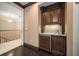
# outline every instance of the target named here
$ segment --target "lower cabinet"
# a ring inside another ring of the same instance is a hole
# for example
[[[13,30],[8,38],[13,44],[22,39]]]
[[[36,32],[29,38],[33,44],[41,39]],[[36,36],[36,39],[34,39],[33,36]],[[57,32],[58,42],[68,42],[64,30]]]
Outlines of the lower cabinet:
[[[51,52],[55,55],[66,55],[66,37],[64,36],[51,36]]]
[[[50,52],[50,36],[41,36],[40,34],[39,41],[39,48],[44,50]]]
[[[39,38],[39,48],[46,51],[50,52],[54,55],[58,55],[59,57],[59,55],[64,56],[66,55],[66,36],[58,36],[54,35],[56,36],[52,35],[50,36],[40,35]]]

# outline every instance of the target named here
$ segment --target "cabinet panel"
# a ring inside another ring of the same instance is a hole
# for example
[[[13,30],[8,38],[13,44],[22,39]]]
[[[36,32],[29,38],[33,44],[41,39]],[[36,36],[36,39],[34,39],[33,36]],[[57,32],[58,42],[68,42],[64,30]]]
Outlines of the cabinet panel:
[[[39,39],[39,45],[40,49],[42,49],[46,51],[49,51],[50,53],[50,36],[41,36],[40,34]]]
[[[50,24],[51,20],[50,16],[50,12],[48,11],[43,13],[42,12],[42,17],[43,21],[42,19],[43,23],[44,24]]]
[[[62,36],[52,36],[51,39],[51,47],[52,45],[51,49],[52,53],[58,55],[66,55],[66,37]]]
[[[60,20],[61,16],[60,18],[61,13],[61,9],[59,9],[61,8],[50,11],[51,13],[50,17],[51,15],[51,23],[54,24],[60,24],[61,22],[60,23],[61,19]]]

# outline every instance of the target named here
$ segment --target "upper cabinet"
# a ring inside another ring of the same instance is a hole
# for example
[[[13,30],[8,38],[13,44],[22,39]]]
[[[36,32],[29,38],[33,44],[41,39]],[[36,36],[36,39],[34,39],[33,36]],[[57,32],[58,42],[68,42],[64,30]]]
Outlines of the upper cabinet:
[[[61,22],[61,9],[58,9],[50,11],[51,20],[51,24],[60,24]]]
[[[61,25],[62,29],[62,33],[64,33],[65,29],[65,3],[56,3],[56,4],[45,7],[41,7],[41,24],[42,28],[41,28],[43,32],[44,27],[42,26],[49,25],[57,24]]]

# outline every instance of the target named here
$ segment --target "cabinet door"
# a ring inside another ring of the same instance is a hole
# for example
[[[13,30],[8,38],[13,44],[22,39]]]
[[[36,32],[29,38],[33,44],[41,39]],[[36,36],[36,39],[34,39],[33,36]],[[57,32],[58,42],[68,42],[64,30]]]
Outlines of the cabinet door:
[[[60,36],[52,36],[51,40],[52,38],[51,43],[51,47],[52,45],[51,49],[52,53],[56,55],[66,55],[66,37]]]
[[[60,24],[61,22],[61,9],[57,9],[50,11],[51,13],[51,23],[54,24]]]
[[[50,24],[51,20],[50,22],[50,12],[48,11],[44,12],[42,14],[42,23],[48,25],[46,24]]]
[[[40,34],[39,39],[39,45],[40,49],[42,49],[46,51],[49,51],[50,53],[50,36],[41,36]]]

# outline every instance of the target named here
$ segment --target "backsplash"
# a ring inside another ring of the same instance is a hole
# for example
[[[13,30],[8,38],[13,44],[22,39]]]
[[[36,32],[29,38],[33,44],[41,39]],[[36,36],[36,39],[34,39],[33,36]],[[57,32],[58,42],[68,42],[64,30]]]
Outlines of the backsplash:
[[[45,25],[44,29],[44,33],[50,33],[61,34],[62,33],[61,26],[58,24],[54,25]]]

